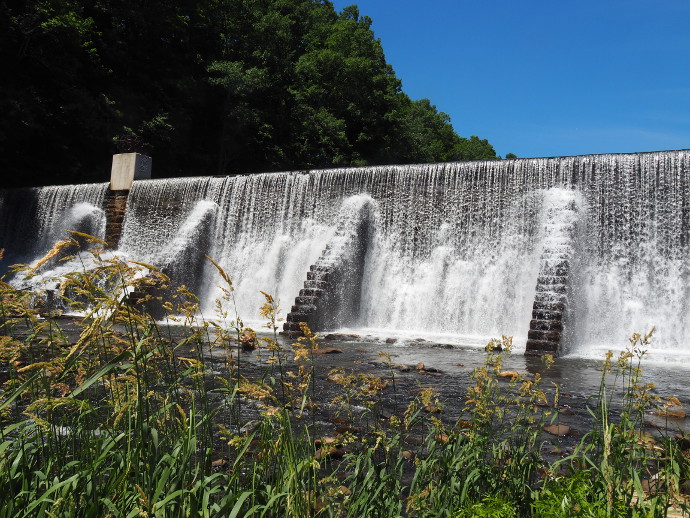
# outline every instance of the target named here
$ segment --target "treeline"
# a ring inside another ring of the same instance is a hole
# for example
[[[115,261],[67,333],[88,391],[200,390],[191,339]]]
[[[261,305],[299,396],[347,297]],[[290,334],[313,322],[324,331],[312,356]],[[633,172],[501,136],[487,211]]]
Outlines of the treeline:
[[[107,180],[112,152],[142,151],[154,156],[154,174],[165,176],[244,173],[328,167],[498,158],[488,140],[458,137],[448,118],[426,99],[414,101],[401,91],[401,85],[371,29],[371,20],[352,6],[338,13],[328,0],[0,0],[0,55],[4,69],[0,83],[0,161],[4,186],[102,181]]]

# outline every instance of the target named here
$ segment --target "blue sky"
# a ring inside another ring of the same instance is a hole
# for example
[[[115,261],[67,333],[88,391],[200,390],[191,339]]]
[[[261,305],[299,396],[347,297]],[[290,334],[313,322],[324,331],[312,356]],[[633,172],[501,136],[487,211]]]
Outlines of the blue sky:
[[[438,109],[450,115],[456,131],[463,136],[477,135],[490,141],[500,156],[512,152],[521,157],[556,156],[616,152],[632,152],[690,148],[690,0],[362,0],[358,2],[335,0],[337,10],[354,3],[359,6],[360,14],[372,17],[375,35],[381,40],[387,59],[403,83],[403,89],[412,99],[429,98]]]

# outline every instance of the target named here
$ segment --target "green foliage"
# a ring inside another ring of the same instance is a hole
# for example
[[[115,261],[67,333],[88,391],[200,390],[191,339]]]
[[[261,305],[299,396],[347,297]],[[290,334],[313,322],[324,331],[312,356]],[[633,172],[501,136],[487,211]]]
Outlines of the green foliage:
[[[453,516],[453,518],[517,518],[518,515],[512,502],[506,501],[494,497],[492,498],[486,498],[482,501],[467,507]]]
[[[5,2],[7,13],[0,21],[0,55],[6,70],[0,83],[0,148],[7,177],[33,181],[38,184],[106,180],[112,151],[141,151],[153,155],[160,175],[220,174],[355,165],[497,158],[487,140],[458,137],[446,116],[426,101],[409,100],[371,29],[372,21],[352,5],[339,14],[327,0],[187,0],[179,2],[36,0]]]
[[[579,516],[589,518],[618,518],[646,516],[633,511],[623,500],[617,500],[610,510],[608,505],[606,495],[598,492],[596,487],[592,484],[592,473],[586,470],[576,472],[571,476],[558,477],[546,482],[533,505],[534,515],[543,518],[564,518],[574,516]]]

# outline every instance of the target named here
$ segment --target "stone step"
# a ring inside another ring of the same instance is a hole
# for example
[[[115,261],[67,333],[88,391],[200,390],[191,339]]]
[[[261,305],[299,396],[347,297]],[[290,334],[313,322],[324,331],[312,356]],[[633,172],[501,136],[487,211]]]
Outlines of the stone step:
[[[532,314],[532,318],[538,320],[562,321],[563,312],[559,310],[553,309],[533,309]]]
[[[309,288],[305,287],[299,291],[299,296],[302,297],[315,297],[320,298],[322,297],[324,293],[323,289],[319,288],[313,288],[309,287]]]
[[[561,339],[561,331],[546,331],[529,329],[528,334],[528,340],[539,340],[543,341],[560,343]]]
[[[298,322],[284,322],[283,329],[280,333],[280,335],[287,336],[291,338],[298,337],[302,335],[302,333]]]
[[[330,277],[330,270],[317,270],[315,271],[311,271],[307,272],[307,280],[310,281],[312,280],[317,281],[322,281],[327,282]]]
[[[525,356],[538,356],[546,354],[554,354],[554,355],[558,353],[559,342],[548,341],[542,340],[528,340],[526,345]]]
[[[560,259],[556,258],[544,257],[541,262],[542,268],[562,268],[569,269],[570,261],[567,259]]]
[[[327,288],[328,284],[327,282],[318,280],[306,280],[304,283],[304,288],[307,289],[318,289],[323,290]]]
[[[549,260],[553,261],[555,260],[562,261],[566,261],[571,259],[572,255],[572,250],[565,250],[545,249],[542,254],[542,256],[545,260]]]
[[[297,304],[291,307],[291,313],[295,313],[312,314],[317,310],[317,305]]]
[[[314,264],[310,265],[310,271],[315,271],[330,270],[336,265],[336,261],[328,259],[330,260],[319,260]]]
[[[286,331],[290,331],[299,330],[299,323],[297,322],[289,322],[285,321],[283,325],[283,330]]]
[[[537,293],[548,293],[560,295],[567,293],[567,286],[558,284],[539,284],[538,282],[536,289]]]
[[[567,285],[568,278],[565,276],[551,275],[545,274],[547,275],[541,275],[541,273],[538,277],[537,282],[538,285],[550,285],[554,286]]]
[[[309,323],[311,318],[313,317],[313,314],[309,313],[296,312],[292,312],[287,315],[286,321],[291,322],[305,322]]]
[[[546,292],[536,292],[533,307],[533,309],[550,309],[563,311],[567,305],[568,300],[566,295]]]
[[[316,303],[319,299],[319,297],[315,296],[300,296],[302,295],[295,297],[295,304],[300,305],[315,305]]]
[[[532,319],[530,322],[530,330],[550,331],[554,331],[563,332],[563,325],[560,320],[538,319]]]
[[[567,277],[569,273],[569,265],[554,265],[542,264],[541,268],[541,272],[545,275],[557,276],[562,277]]]

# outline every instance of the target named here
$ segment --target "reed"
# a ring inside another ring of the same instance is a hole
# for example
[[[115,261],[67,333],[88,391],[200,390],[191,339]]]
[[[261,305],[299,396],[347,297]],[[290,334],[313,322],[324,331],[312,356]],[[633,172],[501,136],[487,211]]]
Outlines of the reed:
[[[45,294],[20,291],[0,282],[0,494],[0,517],[45,516],[57,517],[320,516],[343,517],[384,516],[441,517],[496,516],[667,516],[669,509],[689,511],[680,487],[690,476],[688,455],[673,437],[649,438],[642,427],[646,411],[680,403],[657,400],[641,379],[640,362],[652,334],[632,336],[629,348],[615,362],[610,355],[603,365],[600,392],[591,399],[593,426],[571,455],[550,465],[542,455],[542,427],[557,415],[558,400],[549,401],[538,376],[519,376],[507,383],[498,380],[512,342],[506,337],[489,343],[484,365],[476,370],[465,400],[462,419],[445,423],[433,410],[447,404],[431,389],[420,390],[409,402],[398,391],[391,359],[387,378],[342,371],[329,374],[340,389],[332,410],[357,425],[336,439],[326,438],[314,415],[319,402],[314,355],[319,346],[317,336],[304,326],[304,337],[287,346],[277,340],[278,303],[267,293],[261,311],[270,334],[254,338],[266,365],[260,376],[249,376],[242,360],[240,338],[252,335],[235,311],[232,280],[215,262],[224,290],[212,318],[200,314],[198,300],[183,287],[172,291],[169,279],[151,266],[114,259],[96,247],[89,250],[91,266],[62,278],[59,296],[63,306],[82,313],[76,337],[64,331],[55,311],[38,310]],[[160,326],[149,310],[164,306],[172,326]],[[384,394],[395,402],[393,415],[385,415]],[[223,358],[221,373],[208,362],[220,353]],[[622,406],[612,412],[612,394],[622,394]],[[128,294],[143,293],[135,303]],[[33,274],[25,269],[14,274]]]

